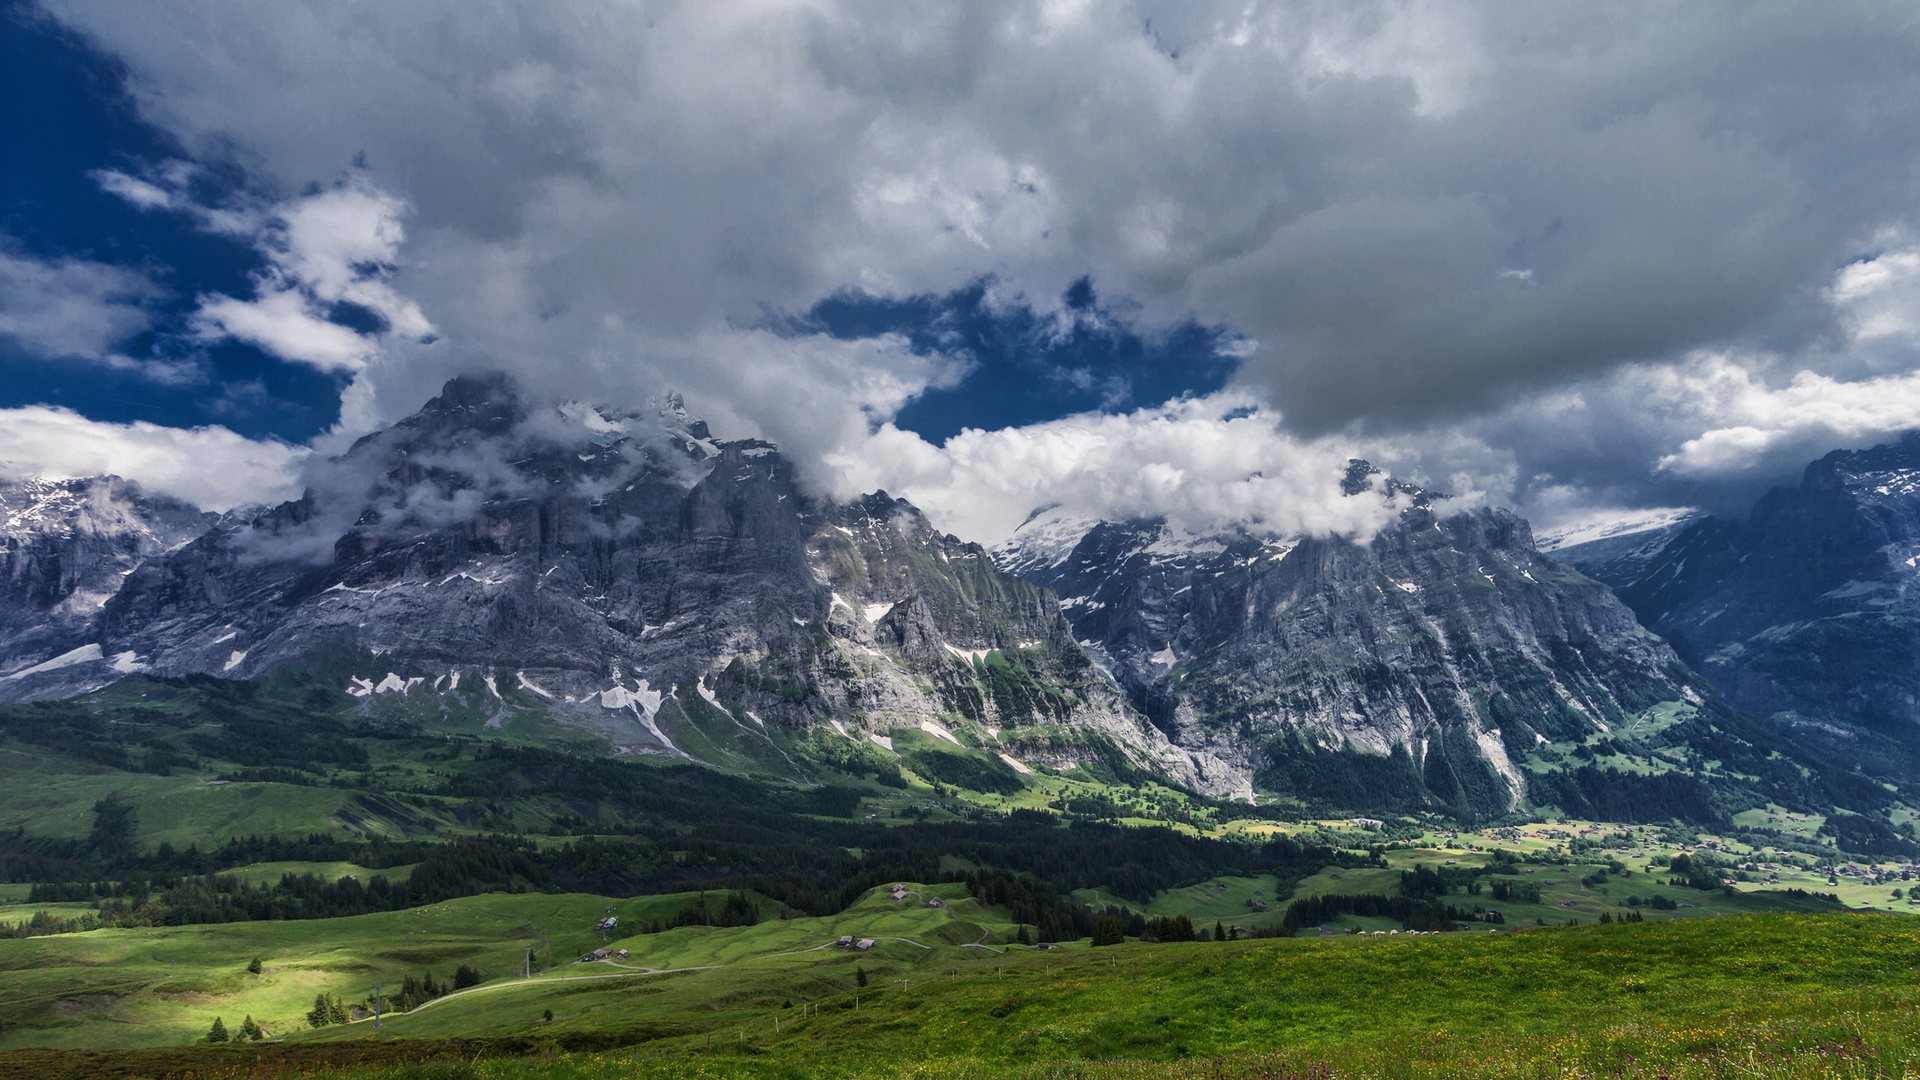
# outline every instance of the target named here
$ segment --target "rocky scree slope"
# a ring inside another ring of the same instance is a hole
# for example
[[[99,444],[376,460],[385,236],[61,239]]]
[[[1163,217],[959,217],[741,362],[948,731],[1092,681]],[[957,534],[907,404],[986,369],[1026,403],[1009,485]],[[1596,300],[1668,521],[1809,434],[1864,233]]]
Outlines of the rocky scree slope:
[[[1406,505],[1396,521],[1365,544],[1338,538],[1276,540],[1244,532],[1184,536],[1163,522],[1087,522],[1041,511],[998,551],[1004,566],[1058,592],[1076,634],[1175,745],[1226,765],[1241,782],[1316,806],[1383,809],[1439,806],[1484,817],[1531,803],[1619,818],[1715,815],[1702,777],[1677,775],[1707,761],[1693,741],[1718,739],[1721,759],[1766,758],[1771,751],[1745,740],[1738,717],[1601,583],[1536,552],[1527,523],[1504,509],[1446,510],[1444,501],[1386,479],[1364,462],[1355,462],[1344,482],[1349,497],[1397,497]]]
[[[417,414],[356,444],[299,500],[213,529],[138,564],[85,630],[97,661],[67,664],[13,698],[79,693],[130,671],[249,678],[299,663],[324,670],[370,715],[488,717],[493,725],[529,710],[608,739],[619,750],[798,775],[808,770],[787,751],[808,738],[854,769],[888,763],[886,731],[914,727],[1012,759],[1067,765],[1098,758],[1199,783],[1195,767],[1100,678],[1047,594],[996,569],[985,550],[938,532],[909,504],[878,493],[841,507],[809,499],[774,446],[751,440],[721,442],[672,400],[639,412],[530,406],[503,377],[455,379]]]

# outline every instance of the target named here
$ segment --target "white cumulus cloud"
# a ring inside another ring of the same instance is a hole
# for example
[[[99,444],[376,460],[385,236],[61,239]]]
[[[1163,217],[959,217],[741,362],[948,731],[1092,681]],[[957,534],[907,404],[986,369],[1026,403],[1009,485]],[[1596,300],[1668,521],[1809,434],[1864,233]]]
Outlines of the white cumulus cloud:
[[[406,203],[355,172],[328,187],[274,204],[259,204],[243,198],[230,206],[207,206],[192,198],[188,188],[197,171],[188,163],[170,162],[155,166],[153,179],[142,179],[111,169],[92,174],[101,187],[142,209],[182,212],[206,230],[234,236],[255,245],[267,264],[254,276],[252,297],[238,298],[216,293],[203,296],[190,320],[200,341],[240,340],[279,358],[333,373],[360,375],[392,341],[416,342],[432,337],[434,328],[418,305],[391,286],[405,238]],[[330,317],[341,304],[349,304],[377,320],[379,326],[362,332]]]
[[[1886,439],[1904,430],[1920,427],[1920,372],[1845,382],[1812,371],[1802,371],[1781,387],[1772,387],[1740,369],[1714,366],[1713,377],[1693,381],[1715,426],[1686,441],[1674,452],[1660,458],[1659,467],[1684,474],[1709,475],[1743,472],[1770,461],[1782,447],[1790,447],[1801,461],[1833,448]]]

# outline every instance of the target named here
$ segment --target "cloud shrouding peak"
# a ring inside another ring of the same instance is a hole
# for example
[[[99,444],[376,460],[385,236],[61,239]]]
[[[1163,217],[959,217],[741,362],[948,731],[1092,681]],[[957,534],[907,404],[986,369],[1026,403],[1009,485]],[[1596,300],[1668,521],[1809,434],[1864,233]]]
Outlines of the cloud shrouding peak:
[[[853,488],[905,492],[943,528],[990,544],[1008,538],[1036,508],[1056,508],[1067,516],[1111,520],[1165,518],[1177,527],[1198,532],[1236,526],[1274,535],[1338,535],[1364,541],[1389,522],[1399,507],[1384,498],[1350,498],[1340,486],[1356,444],[1339,438],[1304,440],[1288,434],[1273,416],[1246,396],[1228,393],[1120,415],[1087,415],[999,431],[967,430],[939,447],[889,425],[838,461]]]

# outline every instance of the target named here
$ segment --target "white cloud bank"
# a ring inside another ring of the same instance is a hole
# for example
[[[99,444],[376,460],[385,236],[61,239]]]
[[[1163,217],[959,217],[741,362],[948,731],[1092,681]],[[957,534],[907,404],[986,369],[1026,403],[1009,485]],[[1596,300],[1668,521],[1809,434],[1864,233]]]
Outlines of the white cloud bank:
[[[1717,360],[1707,363],[1707,376],[1683,380],[1702,395],[1703,412],[1710,412],[1717,426],[1683,443],[1678,450],[1661,458],[1658,466],[1683,474],[1705,476],[1741,472],[1771,458],[1781,446],[1792,446],[1803,459],[1813,447],[1852,447],[1863,441],[1877,441],[1920,425],[1920,373],[1844,382],[1809,371],[1798,372],[1784,388],[1768,387],[1749,372]]]
[[[1121,415],[1088,415],[997,431],[967,430],[938,448],[889,424],[858,448],[836,458],[854,488],[905,493],[945,529],[989,544],[1008,537],[1034,509],[1057,506],[1070,515],[1112,520],[1161,517],[1195,532],[1235,525],[1273,534],[1329,533],[1365,539],[1389,521],[1395,509],[1385,499],[1346,497],[1340,487],[1356,443],[1339,438],[1304,440],[1286,433],[1275,415],[1247,396],[1230,392]]]
[[[310,452],[283,444],[248,439],[221,427],[182,429],[141,422],[118,424],[90,420],[62,407],[33,406],[0,410],[0,473],[11,477],[34,476],[66,478],[111,474],[134,480],[147,489],[184,499],[204,509],[223,511],[232,507],[297,497],[300,491],[298,471]]]

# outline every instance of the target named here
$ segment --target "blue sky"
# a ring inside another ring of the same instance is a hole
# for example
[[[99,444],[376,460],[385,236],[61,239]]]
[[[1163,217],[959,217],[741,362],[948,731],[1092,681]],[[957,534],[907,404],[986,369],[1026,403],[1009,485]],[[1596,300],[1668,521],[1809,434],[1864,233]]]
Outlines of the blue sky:
[[[991,281],[978,282],[946,295],[893,299],[856,294],[829,297],[788,326],[821,329],[845,341],[899,333],[917,350],[962,356],[970,363],[966,374],[955,386],[930,389],[898,411],[893,423],[939,444],[966,428],[995,429],[1036,424],[1079,413],[1129,411],[1189,395],[1213,393],[1226,384],[1236,366],[1231,334],[1189,321],[1150,334],[1130,330],[1105,308],[1091,280],[1082,278],[1063,292],[1058,314],[1049,318],[1024,305],[998,309],[991,301]]]
[[[914,497],[954,530],[989,539],[1038,504],[1325,531],[1348,529],[1336,481],[1346,456],[1364,456],[1430,485],[1563,523],[1682,505],[1733,506],[1834,446],[1871,444],[1920,422],[1920,28],[1866,1],[1772,10],[1737,4],[1316,4],[1309,0],[823,1],[803,8],[754,0],[329,2],[256,0],[245,19],[213,0],[0,0],[0,472],[112,470],[213,504],[286,493],[302,460],[412,412],[453,373],[505,369],[541,395],[626,405],[676,389],[722,433],[779,441],[824,496],[882,487]]]
[[[177,215],[141,211],[89,179],[93,172],[179,158],[178,144],[140,119],[124,87],[124,68],[45,20],[29,18],[14,4],[0,20],[0,79],[4,79],[5,122],[0,131],[0,230],[18,251],[41,260],[76,258],[150,274],[163,292],[146,305],[153,315],[151,327],[118,343],[118,351],[137,362],[195,361],[204,375],[173,386],[140,374],[38,353],[14,338],[0,334],[0,406],[57,403],[99,420],[152,422],[177,426],[219,424],[249,436],[305,441],[335,422],[341,381],[237,343],[200,344],[187,341],[185,322],[200,292],[241,292],[262,263],[256,251],[233,238],[206,233]],[[213,201],[246,182],[231,169],[212,171],[199,187]]]

